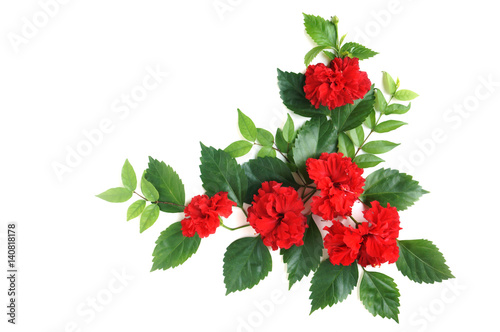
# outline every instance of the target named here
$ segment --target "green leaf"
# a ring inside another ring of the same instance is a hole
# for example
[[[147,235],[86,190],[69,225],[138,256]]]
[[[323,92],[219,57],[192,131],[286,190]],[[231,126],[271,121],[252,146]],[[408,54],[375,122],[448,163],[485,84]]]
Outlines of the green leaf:
[[[276,158],[276,152],[272,147],[268,146],[264,146],[258,151],[257,156],[258,158],[262,158],[267,157]]]
[[[345,154],[343,155],[351,158],[354,157],[355,150],[353,142],[351,140],[345,133],[341,132],[339,135],[338,140],[338,152]]]
[[[257,140],[261,145],[266,146],[272,146],[274,143],[274,138],[272,134],[268,131],[264,129],[260,128],[257,128]]]
[[[363,60],[374,56],[379,53],[371,50],[372,49],[367,48],[364,46],[354,42],[349,42],[345,44],[344,44],[341,49],[341,53],[347,52],[350,58],[359,58],[359,60]]]
[[[387,102],[381,90],[377,89],[375,89],[375,105],[374,103],[375,110],[379,111],[379,112],[383,113],[386,111],[387,107]]]
[[[379,272],[374,272],[364,271],[359,288],[359,295],[362,302],[366,309],[374,316],[378,315],[384,318],[391,318],[398,322],[399,306],[399,298],[400,294],[396,284],[392,278]]]
[[[323,251],[323,242],[321,234],[317,226],[312,217],[312,213],[308,217],[308,223],[309,227],[306,229],[303,240],[304,244],[301,246],[294,245],[288,249],[281,249],[279,253],[283,256],[283,260],[287,267],[289,285],[289,289],[292,287],[294,283],[300,281],[304,276],[308,276],[311,271],[315,271],[319,266]]]
[[[409,111],[411,107],[411,103],[410,102],[407,106],[399,104],[392,104],[388,106],[384,114],[388,115],[393,114],[404,114]]]
[[[387,203],[401,211],[411,206],[424,194],[428,193],[425,189],[424,191],[417,181],[413,180],[411,176],[404,173],[400,173],[398,170],[386,169],[382,168],[368,175],[365,180],[364,193],[360,196],[360,200],[367,204],[375,200],[379,202],[382,206],[386,206]]]
[[[228,192],[228,198],[237,203],[237,205],[241,207],[247,190],[247,178],[243,170],[233,157],[223,150],[218,150],[212,147],[207,147],[201,143],[201,163],[200,167],[201,175],[201,179],[203,183],[203,188],[205,189],[208,196],[212,196],[219,192]]]
[[[392,96],[396,92],[397,88],[396,89],[396,84],[391,76],[387,72],[383,71],[383,86],[386,93]]]
[[[343,106],[333,109],[331,117],[333,121],[335,128],[339,131],[347,131],[355,128],[362,124],[369,115],[372,110],[375,101],[374,92],[373,86],[366,94],[362,99],[358,99],[354,101],[354,104],[347,104]]]
[[[136,189],[137,185],[137,181],[136,174],[132,166],[128,160],[127,158],[122,168],[121,176],[124,187],[130,190],[130,191],[134,191]]]
[[[322,309],[327,306],[331,306],[346,299],[356,285],[358,280],[358,272],[357,261],[348,266],[338,265],[333,265],[328,259],[322,262],[312,278],[310,290],[311,294],[309,298],[311,299],[311,313],[318,309]]]
[[[401,101],[409,101],[414,99],[419,96],[418,94],[410,90],[404,89],[400,90],[399,90],[394,94],[394,98]]]
[[[270,181],[275,181],[281,183],[286,187],[293,187],[298,189],[298,185],[294,179],[292,173],[285,163],[279,159],[270,157],[260,158],[252,159],[242,165],[242,167],[248,179],[248,190],[244,202],[250,204],[253,200],[253,195],[257,193],[263,182]]]
[[[145,171],[141,179],[141,190],[146,199],[152,202],[155,202],[159,200],[159,193],[155,187],[150,182],[146,180],[145,175]]]
[[[153,265],[151,271],[157,270],[159,269],[164,270],[175,267],[182,264],[198,250],[201,240],[197,233],[192,237],[186,237],[182,235],[182,229],[181,222],[176,222],[171,225],[165,230],[160,235],[156,242],[156,246],[153,253]]]
[[[163,162],[150,157],[149,158],[148,168],[146,171],[145,177],[157,190],[159,194],[159,198],[158,201],[166,203],[159,203],[160,210],[164,212],[175,213],[184,211],[185,195],[184,185],[176,172],[168,165]]]
[[[98,197],[106,201],[114,203],[119,203],[128,201],[132,196],[133,192],[130,190],[126,188],[120,187],[116,187],[118,188],[112,188],[100,194],[96,195],[96,197]]]
[[[292,151],[296,165],[300,171],[305,174],[306,166],[306,160],[309,158],[318,158],[322,152],[330,153],[335,152],[337,140],[337,132],[334,130],[332,122],[324,117],[314,117],[309,120],[300,128]]]
[[[318,16],[304,14],[304,22],[305,28],[307,33],[316,44],[320,46],[331,47],[335,48],[337,43],[337,34],[335,26],[332,21],[328,21]]]
[[[372,109],[367,118],[365,119],[364,124],[370,129],[374,129],[374,128],[376,124],[376,115],[375,110]]]
[[[253,142],[256,140],[257,136],[257,130],[255,125],[254,122],[239,109],[238,110],[238,122],[239,130],[242,136],[247,140]]]
[[[278,149],[285,154],[289,152],[292,146],[292,145],[287,142],[284,138],[284,134],[282,130],[283,129],[278,128],[276,132],[275,138],[275,142]]]
[[[363,154],[356,156],[353,160],[353,162],[357,164],[359,168],[366,168],[373,167],[384,161],[384,160],[374,155],[370,154]]]
[[[378,124],[374,129],[375,132],[380,133],[384,133],[392,131],[402,126],[408,124],[406,123],[401,121],[393,120],[389,120]]]
[[[159,206],[156,204],[149,204],[144,210],[141,215],[140,222],[140,233],[144,232],[144,231],[150,227],[155,223],[159,216],[160,210]]]
[[[364,131],[362,125],[359,126],[347,132],[347,134],[351,139],[354,144],[354,145],[358,147],[362,145],[364,141]]]
[[[380,154],[385,153],[391,150],[397,146],[401,144],[397,143],[394,143],[389,141],[381,140],[376,140],[378,141],[373,141],[369,142],[362,146],[362,150],[368,153],[375,154]]]
[[[253,145],[252,143],[244,140],[240,140],[232,143],[223,150],[228,153],[231,157],[235,158],[240,157],[245,155],[252,149]]]
[[[136,201],[130,205],[127,211],[127,221],[128,221],[137,217],[142,213],[146,205],[146,201],[142,199]]]
[[[305,84],[305,75],[300,73],[284,72],[278,69],[278,84],[280,91],[280,96],[285,106],[290,110],[299,115],[306,117],[310,117],[329,114],[330,112],[327,107],[320,106],[317,110],[305,96],[305,93],[303,89]]]
[[[331,52],[327,51],[323,51],[323,52],[328,59],[329,57],[329,60],[333,60],[336,56]]]
[[[226,295],[238,291],[251,288],[257,284],[268,275],[272,268],[272,259],[268,248],[263,243],[259,235],[258,237],[249,237],[241,238],[235,241],[228,246],[224,256],[223,272],[226,289]]]
[[[422,239],[420,240],[406,240],[398,241],[399,251],[399,258],[396,264],[399,271],[413,281],[420,283],[429,283],[440,282],[454,277],[446,263],[445,259],[439,250],[431,241]]]
[[[294,141],[295,137],[295,129],[293,120],[289,114],[287,114],[287,119],[283,128],[283,132],[282,130],[284,140],[289,143],[291,143]]]
[[[305,66],[307,67],[318,55],[322,51],[329,46],[317,46],[312,49],[305,55],[304,60]]]

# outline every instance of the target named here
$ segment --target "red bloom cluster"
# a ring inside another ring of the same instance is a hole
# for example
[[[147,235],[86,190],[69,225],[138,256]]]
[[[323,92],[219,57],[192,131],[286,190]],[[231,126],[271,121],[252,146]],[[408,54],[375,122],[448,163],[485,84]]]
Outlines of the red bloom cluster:
[[[215,232],[220,223],[219,215],[226,218],[232,214],[232,206],[236,206],[236,203],[227,198],[228,192],[219,192],[210,198],[206,195],[200,195],[193,197],[190,203],[186,207],[184,211],[186,218],[181,221],[181,227],[183,235],[187,237],[192,237],[196,233],[202,238],[206,237]]]
[[[346,57],[344,58],[336,58],[332,60],[329,67],[321,63],[308,66],[305,74],[306,78],[305,83],[304,90],[306,98],[318,109],[320,105],[327,106],[330,110],[348,104],[353,104],[354,100],[362,98],[370,90],[371,84],[366,72],[359,71],[359,59]]]
[[[271,181],[262,183],[262,187],[258,190],[258,194],[254,196],[254,200],[252,204],[248,209],[248,221],[255,231],[261,235],[263,242],[266,246],[271,246],[274,251],[280,248],[287,249],[294,245],[298,246],[303,245],[303,236],[307,226],[306,217],[301,213],[304,209],[304,205],[297,192],[294,188],[288,187],[282,187],[282,184],[274,181]]]
[[[396,262],[399,256],[399,250],[396,239],[399,235],[400,226],[399,216],[396,208],[388,205],[385,209],[376,201],[372,201],[372,207],[364,212],[364,216],[367,221],[362,223],[356,229],[350,226],[346,227],[335,219],[332,226],[323,228],[329,232],[324,239],[324,244],[328,252],[331,263],[335,265],[351,265],[357,258],[359,264],[364,267],[368,265],[377,266],[385,262],[392,263]]]
[[[307,160],[306,165],[309,176],[315,183],[320,192],[320,196],[314,196],[311,206],[312,212],[326,220],[332,220],[339,216],[345,217],[351,215],[354,202],[358,199],[359,195],[363,193],[364,179],[361,175],[364,171],[351,161],[351,158],[343,157],[343,153],[322,153],[319,159],[315,159],[311,158]]]

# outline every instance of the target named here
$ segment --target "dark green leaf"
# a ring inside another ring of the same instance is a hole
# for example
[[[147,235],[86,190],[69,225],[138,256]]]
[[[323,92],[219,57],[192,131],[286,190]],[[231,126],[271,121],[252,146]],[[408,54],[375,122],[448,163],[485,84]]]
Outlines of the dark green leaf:
[[[310,117],[329,114],[330,112],[325,106],[320,106],[317,110],[306,97],[303,89],[305,84],[305,75],[300,73],[284,72],[278,69],[278,84],[280,91],[280,96],[285,106],[296,114],[306,117]]]
[[[396,284],[392,278],[381,273],[375,272],[364,271],[359,288],[360,299],[367,310],[374,316],[378,315],[384,318],[391,318],[398,322],[399,306],[399,298],[400,294]]]
[[[146,205],[146,201],[142,199],[136,201],[130,205],[127,211],[127,221],[128,221],[139,216],[143,211]]]
[[[223,150],[228,153],[231,157],[235,158],[240,157],[245,155],[252,149],[253,145],[252,143],[244,140],[240,140],[232,143]]]
[[[351,140],[345,133],[341,132],[339,135],[338,140],[338,152],[345,154],[343,155],[351,158],[354,156],[355,150],[353,142]]]
[[[425,189],[424,191],[417,181],[413,180],[411,176],[396,170],[382,168],[372,173],[366,177],[365,182],[364,191],[360,198],[366,205],[375,200],[385,207],[387,203],[401,211],[411,206],[424,194],[428,193]]]
[[[408,124],[406,123],[401,121],[393,120],[389,120],[378,124],[375,128],[374,131],[378,133],[384,133],[392,131],[402,126]]]
[[[358,147],[362,145],[364,141],[364,133],[363,126],[361,125],[347,132],[348,135],[351,139],[354,144],[354,145]]]
[[[301,172],[305,173],[306,165],[306,160],[309,158],[318,158],[322,152],[330,153],[335,152],[337,140],[337,132],[334,130],[332,122],[324,117],[314,117],[306,122],[299,130],[293,149],[293,154],[296,165]]]
[[[145,208],[141,215],[140,222],[140,233],[141,233],[153,225],[156,221],[158,219],[160,210],[158,205],[154,204],[151,204]]]
[[[185,197],[184,185],[178,175],[170,166],[151,157],[149,157],[148,169],[146,171],[145,177],[157,190],[159,194],[159,201],[164,203],[160,203],[159,206],[161,211],[175,213],[184,211]]]
[[[375,154],[380,154],[385,153],[391,150],[397,146],[401,144],[395,143],[383,140],[376,140],[378,141],[373,141],[369,142],[362,146],[362,150],[368,153]]]
[[[392,96],[396,92],[397,86],[396,88],[396,84],[391,76],[387,72],[383,71],[383,86],[386,93]]]
[[[268,248],[263,243],[259,235],[258,237],[247,237],[238,239],[229,245],[224,256],[223,272],[226,289],[226,295],[233,292],[251,288],[257,284],[268,275],[272,268],[272,259]]]
[[[445,259],[439,250],[431,241],[422,239],[420,240],[406,240],[398,241],[399,250],[399,258],[396,264],[399,271],[413,281],[420,283],[429,283],[440,282],[454,277],[446,263]]]
[[[304,62],[306,67],[316,58],[319,53],[326,48],[328,47],[326,46],[317,46],[312,49],[306,54],[304,58]]]
[[[311,271],[315,271],[319,265],[323,250],[323,242],[321,234],[311,214],[308,217],[308,223],[309,227],[306,230],[304,236],[304,244],[301,246],[294,245],[288,249],[281,249],[280,252],[283,257],[283,261],[287,266],[289,285],[290,289],[294,283],[300,281],[304,276],[308,276]]]
[[[347,131],[355,128],[362,124],[369,115],[373,108],[374,103],[375,99],[373,85],[369,92],[361,99],[355,100],[353,104],[347,104],[343,106],[333,109],[331,118],[335,127],[338,131]]]
[[[159,193],[155,187],[150,182],[145,179],[145,171],[141,179],[141,191],[146,199],[152,202],[155,202],[159,200]]]
[[[316,44],[320,46],[332,47],[335,48],[337,43],[337,34],[335,26],[332,21],[328,21],[318,16],[304,14],[304,22],[305,28],[307,33]]]
[[[263,158],[252,159],[242,165],[242,167],[248,179],[248,189],[245,202],[250,204],[253,200],[253,195],[256,194],[262,183],[268,181],[275,181],[283,184],[283,186],[292,187],[298,189],[298,185],[295,180],[290,170],[282,160],[270,157],[265,157]]]
[[[375,89],[375,102],[374,106],[376,111],[378,111],[384,114],[387,108],[387,102],[381,90],[377,89]]]
[[[373,167],[384,161],[384,160],[374,155],[370,154],[363,154],[356,156],[353,160],[353,162],[357,164],[359,168],[366,168]]]
[[[130,190],[130,191],[134,191],[136,189],[137,185],[137,181],[136,174],[132,166],[128,160],[127,158],[122,168],[121,176],[124,187]]]
[[[192,237],[186,237],[182,235],[182,227],[180,222],[176,222],[171,225],[165,230],[160,235],[156,242],[156,246],[153,253],[153,265],[151,271],[157,270],[159,269],[164,270],[175,267],[183,263],[197,251],[201,241],[200,237],[196,234]]]
[[[411,107],[411,103],[410,102],[407,106],[399,104],[392,104],[388,106],[384,114],[388,115],[393,114],[404,114],[409,111]]]
[[[241,135],[247,140],[253,142],[256,140],[257,136],[257,130],[253,121],[240,110],[238,108],[238,124]]]
[[[283,137],[286,142],[291,143],[294,141],[295,137],[295,129],[293,120],[289,114],[287,114],[287,119],[283,128]]]
[[[260,128],[257,128],[257,140],[261,145],[266,146],[272,146],[274,143],[274,138],[272,134],[268,131],[264,129]]]
[[[364,124],[370,129],[374,129],[374,128],[376,124],[376,115],[375,110],[372,109],[367,118],[365,119]]]
[[[201,143],[201,163],[200,167],[201,173],[201,179],[203,183],[203,188],[205,189],[208,196],[212,196],[219,192],[228,192],[228,198],[237,203],[237,205],[241,207],[247,190],[247,178],[241,166],[226,152],[222,150],[218,150],[212,147],[207,147]]]
[[[410,90],[404,89],[400,90],[399,90],[395,93],[394,98],[401,101],[409,101],[414,99],[419,96],[418,94]]]
[[[311,294],[309,298],[311,299],[311,313],[318,309],[322,309],[327,306],[331,306],[346,299],[356,285],[358,280],[358,272],[357,261],[348,266],[338,265],[333,265],[328,259],[322,262],[312,278],[310,290]]]
[[[354,42],[349,42],[345,44],[344,44],[341,49],[341,53],[347,52],[349,57],[354,58],[359,58],[359,60],[363,60],[374,56],[379,53],[371,50],[372,49],[367,48],[364,46]]]
[[[259,158],[270,157],[275,158],[276,156],[276,152],[272,147],[268,146],[264,146],[258,151],[257,156]]]
[[[120,187],[116,187],[118,188],[112,188],[100,194],[96,195],[96,197],[98,197],[106,201],[114,203],[118,203],[125,202],[131,198],[133,193],[132,192],[132,191],[126,188]]]

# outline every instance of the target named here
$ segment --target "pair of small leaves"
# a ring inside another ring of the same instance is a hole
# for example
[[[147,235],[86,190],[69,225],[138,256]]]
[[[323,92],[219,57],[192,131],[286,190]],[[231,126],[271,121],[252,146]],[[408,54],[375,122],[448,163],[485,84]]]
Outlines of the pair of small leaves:
[[[123,187],[118,187],[109,189],[102,193],[97,195],[96,196],[106,201],[114,203],[120,203],[128,201],[132,196],[137,186],[137,182],[136,173],[127,158],[122,168],[121,175]]]
[[[375,93],[375,102],[374,106],[377,111],[385,115],[398,114],[398,115],[407,113],[411,107],[411,102],[407,105],[397,104],[388,104],[381,90],[376,88]],[[408,90],[399,90],[393,95],[395,99],[401,100],[405,100],[405,99],[398,99],[404,97],[402,96],[407,96],[409,98],[412,92]],[[415,94],[411,99],[407,99],[407,100],[411,100],[419,96]]]

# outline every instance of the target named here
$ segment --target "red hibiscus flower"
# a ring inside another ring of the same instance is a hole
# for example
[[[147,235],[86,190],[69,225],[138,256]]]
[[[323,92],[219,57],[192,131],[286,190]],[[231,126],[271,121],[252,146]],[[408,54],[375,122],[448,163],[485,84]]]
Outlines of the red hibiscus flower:
[[[351,215],[352,211],[352,206],[362,192],[365,179],[361,176],[364,171],[351,161],[351,158],[343,157],[343,153],[322,153],[319,159],[309,158],[306,163],[306,168],[310,178],[315,182],[317,187],[320,191],[320,196],[314,196],[311,205],[312,212],[326,220],[332,220],[339,216],[345,217]]]
[[[232,212],[232,206],[236,206],[236,203],[228,199],[227,192],[220,192],[210,198],[206,195],[200,195],[193,197],[190,203],[186,207],[184,211],[186,218],[181,221],[181,227],[183,235],[187,237],[192,237],[197,233],[202,238],[206,237],[215,232],[220,223],[219,215],[226,218],[230,216]]]
[[[363,239],[358,230],[351,227],[346,227],[335,219],[332,226],[323,228],[329,232],[324,239],[324,246],[328,251],[329,258],[332,264],[337,265],[341,264],[342,265],[347,266],[353,263],[357,258],[361,244]]]
[[[329,110],[348,104],[353,104],[354,100],[362,98],[370,90],[371,84],[366,73],[359,70],[359,59],[346,57],[344,58],[336,58],[332,60],[329,67],[321,63],[308,66],[305,74],[306,78],[305,82],[304,91],[308,100],[318,109],[320,105],[327,106]]]
[[[262,183],[262,187],[258,190],[258,194],[254,196],[254,200],[252,204],[248,209],[248,221],[255,231],[261,235],[263,242],[266,246],[271,246],[274,251],[279,248],[288,249],[294,244],[298,246],[303,245],[303,236],[307,226],[306,217],[301,213],[304,209],[304,205],[297,192],[294,188],[288,187],[282,187],[282,184],[274,181],[271,181]]]
[[[359,252],[358,263],[364,267],[368,265],[377,266],[385,262],[392,263],[396,262],[399,256],[399,248],[397,244],[397,239],[399,235],[400,225],[399,215],[395,207],[390,207],[389,202],[386,208],[382,207],[379,202],[373,200],[371,208],[363,212],[367,222],[364,222],[358,226],[359,233],[364,238]]]

